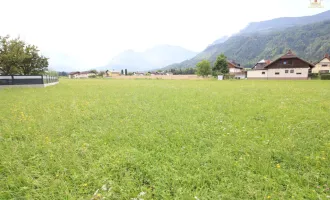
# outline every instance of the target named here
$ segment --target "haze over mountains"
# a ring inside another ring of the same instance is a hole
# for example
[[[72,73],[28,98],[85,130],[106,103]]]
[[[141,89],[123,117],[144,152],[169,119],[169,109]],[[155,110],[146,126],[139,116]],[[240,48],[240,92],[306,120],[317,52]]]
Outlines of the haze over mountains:
[[[259,22],[255,22],[251,23],[237,34],[225,40],[219,39],[220,43],[215,42],[214,45],[208,46],[205,50],[189,60],[167,66],[163,69],[195,67],[198,62],[204,59],[214,62],[216,58],[219,54],[223,53],[230,59],[232,59],[240,63],[246,67],[250,67],[258,61],[262,59],[274,59],[288,50],[286,49],[291,49],[299,55],[311,61],[315,61],[323,56],[325,53],[330,51],[330,22],[325,20],[330,20],[330,10],[316,15],[301,17],[296,17],[280,18]]]
[[[128,69],[128,71],[143,71],[160,68],[176,62],[180,62],[193,57],[198,53],[183,48],[178,46],[166,45],[159,45],[142,52],[138,52],[131,50],[127,50],[119,54],[112,59],[108,65],[102,67],[96,68],[99,70],[114,70],[119,71],[122,69]]]

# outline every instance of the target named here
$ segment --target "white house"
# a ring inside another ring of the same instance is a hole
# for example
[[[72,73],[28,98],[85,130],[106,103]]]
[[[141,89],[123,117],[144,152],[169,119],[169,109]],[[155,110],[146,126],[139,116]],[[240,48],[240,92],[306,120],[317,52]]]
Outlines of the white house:
[[[325,54],[324,58],[315,65],[315,68],[313,68],[312,73],[330,73],[330,58],[329,54]]]
[[[302,59],[297,56],[290,50],[288,52],[276,60],[268,64],[263,62],[257,63],[256,67],[259,63],[259,66],[252,70],[248,71],[247,75],[248,79],[285,79],[300,80],[304,80],[308,79],[308,75],[312,68],[314,68],[314,65]]]

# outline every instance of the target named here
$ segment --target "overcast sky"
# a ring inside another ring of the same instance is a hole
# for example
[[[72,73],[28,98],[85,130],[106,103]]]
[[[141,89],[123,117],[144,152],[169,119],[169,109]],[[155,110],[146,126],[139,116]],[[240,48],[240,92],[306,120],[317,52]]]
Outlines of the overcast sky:
[[[106,65],[114,56],[127,49],[141,51],[159,44],[167,44],[180,46],[195,51],[202,51],[206,46],[222,36],[235,33],[244,28],[249,22],[260,21],[281,17],[313,15],[330,9],[330,0],[323,0],[324,8],[308,8],[310,0],[0,0],[1,9],[0,16],[0,35],[4,36],[8,34],[15,37],[19,35],[23,39],[38,46],[42,53],[50,57],[50,63],[52,68],[67,66],[69,71],[73,69],[84,70]]]

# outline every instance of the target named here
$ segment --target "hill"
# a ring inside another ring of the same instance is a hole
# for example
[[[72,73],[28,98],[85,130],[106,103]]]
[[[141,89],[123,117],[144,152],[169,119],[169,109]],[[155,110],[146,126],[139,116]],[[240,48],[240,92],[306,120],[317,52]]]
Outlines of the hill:
[[[147,70],[160,68],[175,62],[180,62],[193,57],[198,53],[183,48],[178,46],[164,45],[159,45],[142,52],[137,52],[132,50],[128,50],[121,53],[113,58],[108,65],[98,68],[98,70],[113,69],[117,70],[126,69],[130,71],[143,71]]]
[[[174,64],[167,67],[164,69],[195,67],[198,62],[206,58],[212,62],[214,62],[218,54],[224,53],[228,58],[236,61],[247,67],[251,67],[258,61],[264,59],[274,59],[285,53],[288,49],[292,49],[297,55],[309,61],[314,62],[319,60],[326,52],[330,52],[330,20],[326,21],[307,25],[288,28],[283,31],[276,31],[268,33],[269,34],[258,33],[246,35],[237,35],[232,37],[222,44],[214,45],[209,47],[191,59],[178,64]]]

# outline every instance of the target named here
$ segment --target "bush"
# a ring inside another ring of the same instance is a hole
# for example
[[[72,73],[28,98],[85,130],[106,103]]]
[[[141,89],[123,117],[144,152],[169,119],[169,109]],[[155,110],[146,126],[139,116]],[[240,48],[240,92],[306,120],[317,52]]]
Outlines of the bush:
[[[224,80],[234,79],[235,75],[231,75],[227,74],[228,75],[224,75]]]
[[[97,78],[97,76],[95,75],[91,75],[87,77],[91,78]]]
[[[321,80],[330,80],[330,74],[321,74]]]
[[[316,79],[320,79],[320,77],[318,73],[311,73],[307,76],[310,78],[314,80]]]

